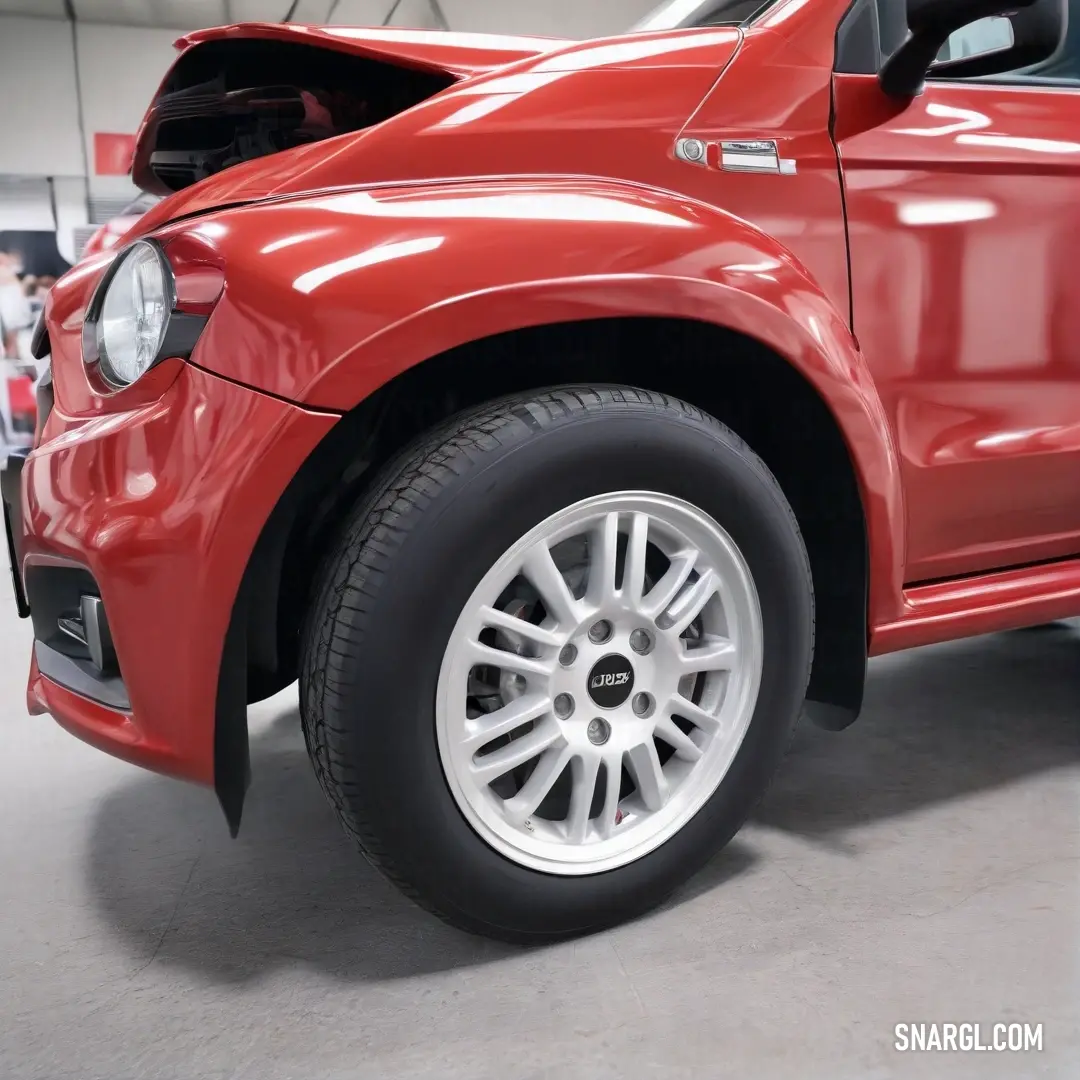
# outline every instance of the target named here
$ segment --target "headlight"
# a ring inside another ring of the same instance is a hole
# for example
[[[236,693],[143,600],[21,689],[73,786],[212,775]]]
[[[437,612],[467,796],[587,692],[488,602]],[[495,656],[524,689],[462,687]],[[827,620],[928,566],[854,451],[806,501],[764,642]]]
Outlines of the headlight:
[[[170,271],[160,250],[150,242],[138,241],[120,256],[110,272],[88,314],[87,327],[92,351],[85,358],[98,364],[103,378],[111,386],[117,388],[128,386],[144,375],[159,358],[173,305],[173,288]]]
[[[120,391],[137,381],[159,362],[169,358],[189,359],[225,283],[221,269],[205,259],[195,260],[181,252],[176,270],[155,240],[137,240],[118,255],[98,285],[86,312],[82,332],[83,361],[107,390]]]
[[[103,374],[110,383],[123,386],[133,383],[151,367],[158,355],[172,307],[171,290],[162,259],[151,245],[141,242],[135,244],[122,259],[107,288],[98,325],[99,359]]]

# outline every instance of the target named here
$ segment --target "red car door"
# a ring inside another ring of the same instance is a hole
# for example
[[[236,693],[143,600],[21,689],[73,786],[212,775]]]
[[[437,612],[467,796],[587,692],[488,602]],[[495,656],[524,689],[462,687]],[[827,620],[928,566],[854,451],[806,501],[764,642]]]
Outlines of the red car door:
[[[1059,56],[1041,68],[971,81],[928,81],[923,94],[907,102],[886,98],[872,73],[835,75],[836,127],[848,215],[854,328],[892,420],[904,470],[907,519],[906,581],[923,581],[1080,553],[1080,280],[1071,269],[1080,240],[1080,65],[1077,61],[1080,2],[1072,0],[1069,36]],[[898,6],[882,0],[882,27]]]

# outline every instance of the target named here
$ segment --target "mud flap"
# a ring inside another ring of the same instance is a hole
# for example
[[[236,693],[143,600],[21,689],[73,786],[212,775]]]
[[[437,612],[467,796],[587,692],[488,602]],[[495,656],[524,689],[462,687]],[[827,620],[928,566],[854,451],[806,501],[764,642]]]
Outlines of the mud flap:
[[[251,780],[249,740],[247,716],[247,639],[246,624],[247,602],[245,581],[241,587],[226,636],[223,648],[216,702],[214,745],[214,772],[215,790],[233,838],[238,835],[245,797]]]

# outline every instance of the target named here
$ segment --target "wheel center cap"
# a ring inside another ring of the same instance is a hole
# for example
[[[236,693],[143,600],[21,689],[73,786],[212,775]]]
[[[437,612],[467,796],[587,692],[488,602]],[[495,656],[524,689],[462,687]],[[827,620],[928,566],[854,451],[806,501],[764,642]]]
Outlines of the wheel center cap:
[[[614,709],[624,704],[631,694],[634,684],[634,670],[629,660],[621,654],[613,653],[601,658],[592,668],[588,677],[588,693],[593,702],[602,709]]]

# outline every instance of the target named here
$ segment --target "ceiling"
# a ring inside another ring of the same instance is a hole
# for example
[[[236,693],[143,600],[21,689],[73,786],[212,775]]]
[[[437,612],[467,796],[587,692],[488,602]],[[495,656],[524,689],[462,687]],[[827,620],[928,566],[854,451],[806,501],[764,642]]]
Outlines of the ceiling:
[[[0,14],[21,15],[60,19],[72,17],[80,22],[190,30],[210,26],[249,21],[281,21],[291,14],[291,22],[369,25],[389,24],[446,28],[447,23],[439,0],[342,0],[184,0],[0,0]]]

